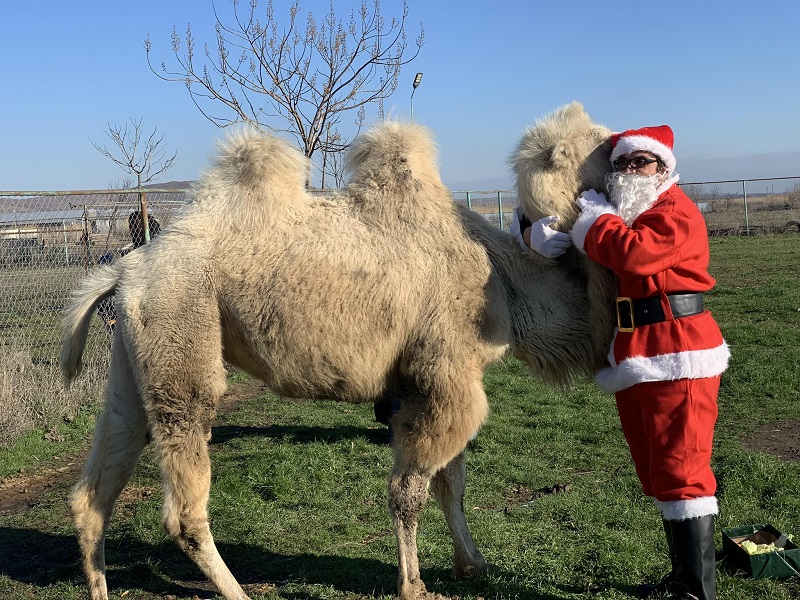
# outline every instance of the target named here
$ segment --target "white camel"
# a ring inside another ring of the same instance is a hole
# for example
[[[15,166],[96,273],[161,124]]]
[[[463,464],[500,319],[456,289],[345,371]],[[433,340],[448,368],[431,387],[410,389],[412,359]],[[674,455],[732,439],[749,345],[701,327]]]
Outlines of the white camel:
[[[575,375],[591,373],[602,362],[611,333],[610,313],[595,274],[577,251],[555,261],[520,252],[513,238],[488,224],[483,218],[456,205],[438,177],[435,147],[428,132],[417,125],[386,123],[357,138],[348,158],[350,184],[338,198],[311,197],[303,187],[309,165],[300,153],[275,136],[241,132],[226,140],[214,164],[199,180],[192,205],[152,243],[89,276],[72,297],[64,322],[62,368],[67,385],[78,375],[94,306],[114,293],[118,316],[104,411],[98,419],[91,454],[70,499],[91,600],[106,599],[104,539],[114,503],[130,477],[144,446],[151,440],[159,455],[164,488],[163,522],[170,535],[228,600],[247,598],[216,549],[208,524],[207,505],[211,478],[207,444],[218,401],[225,390],[225,361],[261,379],[274,391],[286,396],[370,402],[388,394],[401,398],[402,409],[393,417],[394,461],[387,493],[399,551],[398,596],[405,600],[442,597],[428,591],[420,578],[416,540],[417,520],[430,491],[445,514],[454,545],[453,575],[470,577],[483,572],[486,563],[470,536],[463,510],[465,446],[490,411],[481,381],[485,367],[509,351],[527,363],[538,377],[555,384],[567,384]],[[593,126],[587,117],[574,129],[557,113],[531,130],[562,129],[567,137],[582,132],[573,154],[552,150],[551,158],[526,170],[525,165],[539,160],[535,143],[523,141],[515,161],[528,182],[527,210],[532,217],[539,200],[544,214],[556,212],[545,201],[561,202],[561,215],[580,190],[597,184],[583,178],[583,163],[603,142],[582,130]],[[578,175],[553,179],[537,189],[536,178],[577,169]]]

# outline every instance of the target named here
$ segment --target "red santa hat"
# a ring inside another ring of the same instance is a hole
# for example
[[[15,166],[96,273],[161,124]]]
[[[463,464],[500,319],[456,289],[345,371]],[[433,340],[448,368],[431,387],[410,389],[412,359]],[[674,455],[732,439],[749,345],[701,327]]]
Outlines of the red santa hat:
[[[665,125],[646,127],[613,134],[611,139],[612,143],[612,151],[610,159],[612,162],[622,155],[626,155],[635,151],[647,151],[659,157],[665,164],[669,173],[673,173],[676,167],[676,159],[673,153],[674,141],[674,134],[670,127]]]

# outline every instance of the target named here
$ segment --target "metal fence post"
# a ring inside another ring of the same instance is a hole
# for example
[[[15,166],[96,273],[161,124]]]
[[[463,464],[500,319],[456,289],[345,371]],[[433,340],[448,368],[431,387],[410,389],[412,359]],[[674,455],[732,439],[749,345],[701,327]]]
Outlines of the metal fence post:
[[[68,239],[66,226],[66,222],[62,220],[62,228],[64,240],[65,267],[69,267],[69,258]]]
[[[145,244],[149,244],[150,242],[149,217],[148,219],[147,203],[146,194],[147,193],[139,191],[139,201],[142,220],[142,224],[144,236],[144,240]]]
[[[91,263],[92,263],[90,247],[90,229],[87,209],[87,205],[83,205],[83,225],[84,229],[83,234],[85,249],[85,273],[88,273]]]
[[[497,194],[498,203],[499,223],[500,229],[504,231],[504,220],[502,202],[502,191],[498,191]]]
[[[745,219],[746,235],[750,235],[749,221],[747,201],[747,196],[746,181],[744,180],[742,181],[743,187],[743,193],[744,213]]]

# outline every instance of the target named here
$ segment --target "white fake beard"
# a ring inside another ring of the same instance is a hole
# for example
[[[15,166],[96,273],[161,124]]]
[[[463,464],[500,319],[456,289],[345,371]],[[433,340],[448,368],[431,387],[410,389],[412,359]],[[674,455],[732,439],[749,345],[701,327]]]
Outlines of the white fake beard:
[[[662,182],[662,175],[644,176],[633,174],[627,174],[620,172],[613,172],[606,175],[605,181],[609,196],[609,200],[625,223],[630,226],[637,217],[654,205],[658,198],[657,188]]]

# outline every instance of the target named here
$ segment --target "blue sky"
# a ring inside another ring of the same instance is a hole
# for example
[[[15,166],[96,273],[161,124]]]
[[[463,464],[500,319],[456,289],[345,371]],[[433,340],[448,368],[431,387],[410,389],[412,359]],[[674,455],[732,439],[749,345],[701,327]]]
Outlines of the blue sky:
[[[705,159],[800,150],[800,38],[800,3],[791,0],[751,2],[698,1],[622,2],[530,0],[458,1],[409,0],[409,39],[414,40],[422,20],[426,40],[420,56],[403,70],[399,88],[385,106],[394,117],[407,118],[414,73],[424,72],[423,82],[414,94],[414,120],[431,128],[439,144],[442,178],[447,185],[508,177],[507,159],[527,125],[573,99],[581,101],[593,119],[615,130],[667,123],[675,129],[679,172],[682,158]],[[213,41],[213,16],[211,0],[139,0],[132,2],[42,0],[8,3],[0,20],[0,54],[3,58],[0,110],[3,153],[0,163],[0,190],[104,189],[125,174],[93,148],[89,139],[104,143],[107,123],[122,124],[130,117],[143,117],[144,127],[165,133],[165,146],[178,151],[177,164],[161,180],[194,180],[214,153],[214,140],[225,134],[197,112],[182,84],[162,82],[147,69],[143,40],[150,33],[154,62],[170,60],[172,26],[183,32],[190,21],[198,42]],[[301,1],[301,13],[327,13],[328,0]],[[386,17],[399,14],[402,4],[399,0],[382,0],[382,12]],[[338,15],[346,20],[356,0],[333,0]],[[288,0],[274,0],[277,18],[284,19]],[[230,0],[216,0],[223,19],[230,14]],[[800,175],[798,167],[785,176]]]

